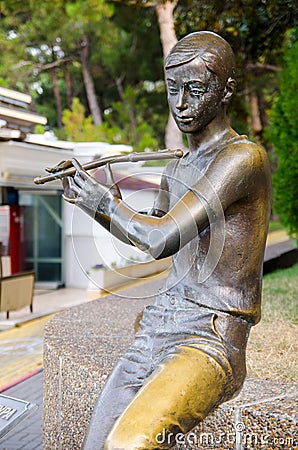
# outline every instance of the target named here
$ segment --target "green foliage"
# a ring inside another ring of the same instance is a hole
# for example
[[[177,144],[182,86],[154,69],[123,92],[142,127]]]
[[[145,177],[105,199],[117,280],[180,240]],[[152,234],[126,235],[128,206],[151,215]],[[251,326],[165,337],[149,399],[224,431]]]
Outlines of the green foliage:
[[[136,151],[143,151],[146,149],[151,149],[153,150],[157,148],[157,142],[153,128],[146,120],[145,113],[148,107],[146,101],[142,96],[143,92],[140,88],[127,86],[123,93],[122,101],[113,102],[110,109],[110,113],[106,115],[106,119],[113,131],[117,131],[114,136],[121,136],[122,142],[133,146]]]
[[[267,123],[267,111],[270,107],[274,98],[278,81],[276,67],[280,64],[280,60],[283,53],[282,44],[286,32],[297,25],[297,2],[293,0],[245,0],[231,1],[211,0],[207,1],[195,0],[179,0],[175,13],[175,23],[177,36],[181,37],[190,32],[201,30],[210,30],[219,34],[229,42],[235,52],[237,67],[237,88],[236,97],[230,108],[230,114],[232,118],[232,124],[238,132],[254,136],[255,130],[249,128],[251,111],[248,101],[250,94],[254,93],[258,98],[258,105],[262,127],[266,127]],[[260,129],[257,138],[268,149],[266,141]]]
[[[277,169],[273,177],[274,201],[273,205],[276,212],[280,217],[280,221],[288,230],[290,234],[298,236],[298,133],[298,116],[297,112],[298,98],[298,67],[297,63],[298,53],[298,40],[295,41],[285,54],[283,67],[280,79],[280,93],[272,109],[271,118],[270,137],[278,159],[277,165]]]
[[[220,0],[211,0],[207,1],[195,0],[180,0],[176,9],[176,28],[180,36],[196,30],[210,30],[218,33],[226,39],[230,43],[236,54],[239,66],[243,66],[246,61],[265,63],[276,63],[276,58],[281,54],[280,50],[284,35],[287,29],[294,27],[297,22],[297,2],[293,0],[246,0],[230,1],[224,2]]]
[[[34,0],[27,2],[16,1],[12,2],[0,2],[0,83],[4,86],[30,93],[34,99],[34,105],[37,111],[48,118],[49,126],[53,128],[57,126],[58,99],[53,94],[53,81],[52,74],[55,69],[62,108],[70,108],[71,98],[78,97],[85,107],[87,116],[91,113],[86,95],[85,80],[82,73],[81,51],[86,37],[89,43],[88,64],[95,89],[96,99],[106,123],[103,124],[100,135],[118,143],[120,138],[141,148],[162,146],[167,110],[165,93],[156,91],[152,93],[140,88],[143,79],[153,83],[163,79],[162,54],[156,16],[153,8],[142,9],[137,15],[135,7],[103,0],[54,0]],[[137,91],[138,105],[135,124],[131,127],[132,117],[131,106],[133,99],[123,99],[123,92],[130,88]],[[85,124],[83,131],[79,126],[76,138],[92,139],[100,134]],[[155,133],[158,137],[159,146],[153,137],[152,126],[156,129]],[[103,113],[113,110],[112,116]],[[140,104],[146,108],[140,113]],[[58,136],[64,136],[61,129]],[[68,85],[66,78],[66,71],[68,76]],[[118,104],[123,101],[123,106]],[[122,115],[126,116],[121,120]]]
[[[106,120],[103,124],[95,126],[92,121],[92,116],[85,117],[85,108],[80,102],[78,98],[74,98],[71,110],[64,110],[63,115],[63,123],[65,127],[64,131],[67,139],[77,142],[99,142],[103,141],[112,144],[124,144],[131,145],[137,151],[143,151],[147,149],[153,150],[157,148],[157,142],[152,127],[144,121],[141,113],[143,106],[142,101],[137,106],[137,95],[132,88],[127,88],[124,94],[124,102],[116,102],[112,104],[111,112],[106,115]]]
[[[72,110],[64,110],[62,120],[65,127],[65,132],[67,137],[71,140],[75,142],[85,142],[96,141],[97,133],[96,127],[93,125],[91,116],[85,117],[85,108],[80,102],[78,98],[74,98],[72,102]]]
[[[39,124],[37,126],[36,124],[35,131],[34,129],[35,134],[44,134],[45,132],[45,127],[43,125]]]
[[[145,82],[156,84],[163,80],[163,60],[157,19],[153,2],[148,0],[56,0],[0,1],[0,85],[30,93],[34,99],[34,106],[39,113],[46,116],[50,127],[57,127],[57,111],[70,106],[72,97],[78,97],[89,115],[92,107],[86,95],[86,82],[83,75],[81,54],[85,42],[89,42],[87,64],[95,89],[93,100],[97,102],[104,120],[100,136],[110,141],[132,143],[136,149],[162,147],[168,111],[164,87],[149,92],[145,87]],[[249,130],[247,124],[249,110],[246,96],[250,89],[262,94],[266,101],[263,110],[268,109],[276,89],[276,71],[269,76],[258,73],[249,73],[244,69],[248,63],[259,64],[278,64],[283,50],[281,45],[285,31],[297,21],[297,12],[294,0],[241,0],[237,2],[213,0],[179,0],[175,13],[176,34],[178,38],[191,31],[207,29],[217,32],[230,42],[238,58],[239,75],[238,80],[238,96],[231,105],[232,124],[238,132],[247,134]],[[53,70],[58,80],[57,84],[61,101],[53,93]],[[87,129],[81,137],[99,136],[99,131]],[[134,92],[130,96],[129,89]]]

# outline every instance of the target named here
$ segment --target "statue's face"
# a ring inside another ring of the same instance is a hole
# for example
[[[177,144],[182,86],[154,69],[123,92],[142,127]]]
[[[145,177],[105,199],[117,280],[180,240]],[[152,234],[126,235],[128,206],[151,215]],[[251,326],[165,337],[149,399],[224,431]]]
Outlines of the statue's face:
[[[214,119],[222,107],[223,94],[224,90],[219,81],[216,75],[209,71],[202,60],[199,57],[190,62],[176,67],[170,68],[166,70],[166,77],[168,93],[168,101],[171,112],[180,130],[186,133],[195,133],[200,131]]]

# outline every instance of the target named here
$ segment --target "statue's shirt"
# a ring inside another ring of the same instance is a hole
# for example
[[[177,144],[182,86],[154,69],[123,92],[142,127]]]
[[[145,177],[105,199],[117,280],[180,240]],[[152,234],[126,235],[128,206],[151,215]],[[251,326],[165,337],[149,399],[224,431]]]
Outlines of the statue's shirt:
[[[222,144],[198,154],[187,154],[181,160],[170,163],[166,169],[168,212],[190,189],[204,205],[209,219],[209,225],[173,256],[173,265],[166,284],[171,291],[183,296],[186,302],[196,303],[201,306],[221,311],[244,318],[250,322],[255,323],[260,319],[260,310],[263,260],[270,210],[271,187],[269,165],[265,151],[260,147],[252,143],[244,136],[237,136]]]

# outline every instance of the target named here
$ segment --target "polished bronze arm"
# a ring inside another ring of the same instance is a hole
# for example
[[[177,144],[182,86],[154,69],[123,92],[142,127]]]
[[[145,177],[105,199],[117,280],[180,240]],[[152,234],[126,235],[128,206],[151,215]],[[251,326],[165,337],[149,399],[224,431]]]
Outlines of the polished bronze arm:
[[[89,170],[103,166],[107,164],[119,163],[126,162],[134,162],[156,160],[179,158],[183,157],[183,151],[179,149],[173,150],[167,150],[163,150],[155,152],[134,152],[127,154],[123,155],[119,155],[101,158],[94,160],[84,164],[83,167],[85,170]],[[74,175],[76,171],[75,167],[71,167],[43,176],[37,177],[33,180],[35,184],[43,184],[54,180],[61,179],[65,177]]]

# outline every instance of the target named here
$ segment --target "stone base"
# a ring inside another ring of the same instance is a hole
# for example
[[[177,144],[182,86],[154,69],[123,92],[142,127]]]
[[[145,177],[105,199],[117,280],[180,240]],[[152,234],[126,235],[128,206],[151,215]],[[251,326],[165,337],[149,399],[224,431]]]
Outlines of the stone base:
[[[79,450],[88,426],[96,399],[115,363],[132,341],[135,319],[144,306],[153,302],[158,282],[144,284],[130,290],[66,310],[56,315],[46,326],[44,341],[44,417],[43,450]],[[297,409],[297,389],[290,385],[281,385],[262,380],[248,379],[237,398],[222,405],[199,426],[186,436],[178,436],[176,450],[185,449],[212,449],[216,448],[255,449],[297,449],[296,420],[294,414]],[[161,435],[160,440],[166,439]]]
[[[297,449],[298,444],[297,425],[297,416],[295,416],[297,410],[298,396],[297,387],[292,385],[274,383],[264,380],[247,378],[240,393],[235,399],[221,405],[218,409],[187,435],[176,437],[177,443],[174,450],[207,449],[234,449],[238,450],[255,449],[273,450],[278,449]]]

